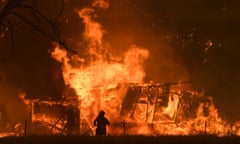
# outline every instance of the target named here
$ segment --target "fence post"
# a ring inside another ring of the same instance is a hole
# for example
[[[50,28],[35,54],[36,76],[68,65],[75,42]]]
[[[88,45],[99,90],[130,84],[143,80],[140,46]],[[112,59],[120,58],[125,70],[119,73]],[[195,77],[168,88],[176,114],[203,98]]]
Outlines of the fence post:
[[[27,136],[27,120],[25,118],[24,125],[24,136]]]
[[[126,121],[124,119],[123,124],[123,133],[125,137],[126,134]]]
[[[205,119],[204,123],[205,129],[205,137],[207,134],[207,121]]]

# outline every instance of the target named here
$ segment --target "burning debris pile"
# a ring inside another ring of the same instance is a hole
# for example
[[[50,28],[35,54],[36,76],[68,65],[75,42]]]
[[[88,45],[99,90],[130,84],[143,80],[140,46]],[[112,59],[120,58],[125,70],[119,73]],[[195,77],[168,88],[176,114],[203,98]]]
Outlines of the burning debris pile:
[[[192,91],[177,91],[171,88],[171,83],[150,84],[148,83],[138,84],[129,83],[127,84],[121,84],[117,89],[116,88],[114,94],[124,92],[125,93],[121,102],[117,104],[119,109],[115,110],[116,111],[108,109],[106,111],[112,124],[109,128],[109,134],[112,135],[193,135],[206,134],[222,136],[232,134],[237,134],[236,128],[234,131],[230,125],[219,117],[211,97],[204,96],[203,94]],[[91,112],[91,109],[84,109],[84,107],[74,105],[66,100],[62,102],[41,101],[31,100],[31,119],[32,123],[31,128],[34,135],[58,134],[69,135],[67,134],[94,135],[94,127],[91,126],[95,115],[92,116],[87,113],[82,113],[82,110]],[[69,131],[68,126],[69,118],[74,120],[72,123],[74,129]],[[101,96],[98,100],[105,98]],[[108,92],[104,94],[106,98]]]
[[[124,129],[125,133],[131,134],[150,135],[191,135],[202,134],[225,135],[232,131],[228,124],[220,118],[219,119],[218,114],[216,108],[215,108],[211,97],[204,96],[203,94],[192,91],[177,91],[173,89],[169,89],[171,85],[175,85],[177,83],[171,83],[149,84],[128,84],[126,89],[128,89],[121,105],[120,117],[124,119],[125,124]],[[143,129],[139,129],[139,127],[143,127]]]

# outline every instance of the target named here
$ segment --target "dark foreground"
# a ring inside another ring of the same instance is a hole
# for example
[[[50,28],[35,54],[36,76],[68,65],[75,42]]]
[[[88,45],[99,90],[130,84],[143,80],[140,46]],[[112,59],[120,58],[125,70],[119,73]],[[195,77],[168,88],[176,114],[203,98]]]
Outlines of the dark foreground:
[[[35,136],[37,137],[31,136],[33,137],[10,137],[0,138],[0,144],[81,144],[79,143],[88,144],[94,143],[101,144],[135,144],[139,143],[144,144],[240,144],[240,137],[226,137],[204,136],[161,136],[157,137],[139,136],[110,136],[102,137],[88,136],[90,137],[82,136]]]

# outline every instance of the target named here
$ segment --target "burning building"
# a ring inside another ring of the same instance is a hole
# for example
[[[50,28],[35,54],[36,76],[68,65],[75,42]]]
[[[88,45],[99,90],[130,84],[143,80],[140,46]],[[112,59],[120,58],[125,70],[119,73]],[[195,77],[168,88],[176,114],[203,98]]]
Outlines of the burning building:
[[[193,135],[206,134],[222,136],[232,134],[236,134],[228,123],[219,117],[211,97],[204,96],[202,93],[198,93],[194,91],[177,91],[171,88],[171,85],[180,85],[184,83],[144,83],[140,84],[136,83],[127,83],[125,84],[121,84],[113,90],[113,89],[106,90],[101,94],[98,93],[99,98],[93,93],[91,97],[95,97],[94,103],[100,103],[103,105],[100,109],[105,109],[108,116],[111,122],[111,125],[108,130],[110,135]],[[90,135],[94,135],[94,128],[92,123],[96,113],[99,109],[97,109],[91,113],[92,109],[88,107],[81,107],[81,105],[75,104],[76,100],[62,99],[64,100],[58,102],[37,100],[30,100],[31,118],[31,133],[36,135],[47,134],[58,134],[69,135],[68,128],[69,117],[75,120],[72,123],[74,128],[70,134]],[[116,99],[112,97],[117,95],[115,94],[122,95],[122,99],[117,101],[120,103],[113,103],[117,105],[103,104],[106,103],[110,103]],[[96,88],[92,91],[96,92]],[[69,113],[69,107],[71,110]]]
[[[94,0],[91,5],[76,11],[84,26],[83,37],[81,45],[85,50],[84,54],[78,55],[70,53],[61,47],[58,43],[54,43],[54,47],[51,51],[51,56],[55,61],[61,65],[61,72],[65,86],[65,90],[59,100],[46,100],[26,98],[25,93],[19,95],[23,101],[28,107],[28,114],[24,128],[19,126],[19,135],[90,135],[94,135],[95,127],[93,127],[93,121],[99,111],[104,110],[111,123],[108,129],[108,135],[194,135],[205,134],[222,136],[232,134],[239,135],[239,128],[237,124],[229,124],[227,121],[220,117],[211,97],[205,95],[203,91],[201,92],[184,88],[184,84],[191,84],[191,81],[167,82],[160,83],[156,82],[145,82],[144,78],[146,75],[144,67],[145,61],[152,54],[145,48],[139,47],[133,43],[121,56],[114,56],[110,51],[110,45],[104,41],[103,37],[106,32],[101,24],[96,21],[96,10],[105,10],[109,8],[109,3],[104,0]]]
[[[82,20],[85,29],[83,33],[84,40],[84,47],[86,47],[86,52],[84,56],[73,55],[62,49],[57,43],[51,53],[52,57],[62,65],[62,75],[67,89],[60,102],[42,101],[31,101],[30,105],[30,117],[32,133],[34,133],[34,126],[39,130],[42,126],[42,133],[55,134],[69,134],[67,130],[69,116],[65,109],[73,104],[72,117],[76,120],[73,124],[76,134],[87,135],[94,135],[93,121],[98,111],[104,110],[111,122],[111,124],[108,130],[109,135],[193,135],[200,134],[227,135],[230,133],[236,133],[226,121],[219,117],[211,97],[206,96],[202,93],[181,89],[184,82],[170,83],[145,83],[143,80],[145,76],[144,66],[144,62],[150,55],[147,49],[132,45],[123,56],[113,56],[109,49],[110,46],[105,42],[103,38],[105,31],[100,23],[95,20],[95,9],[108,9],[109,3],[103,0],[95,0],[91,6],[77,10],[78,15]],[[72,94],[67,91],[74,91]]]

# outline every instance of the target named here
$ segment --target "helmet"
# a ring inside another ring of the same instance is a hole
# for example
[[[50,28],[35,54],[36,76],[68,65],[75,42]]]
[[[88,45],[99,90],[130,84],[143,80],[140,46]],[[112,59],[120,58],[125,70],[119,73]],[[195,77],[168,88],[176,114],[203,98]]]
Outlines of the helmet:
[[[99,113],[99,115],[104,115],[105,113],[102,109]]]

